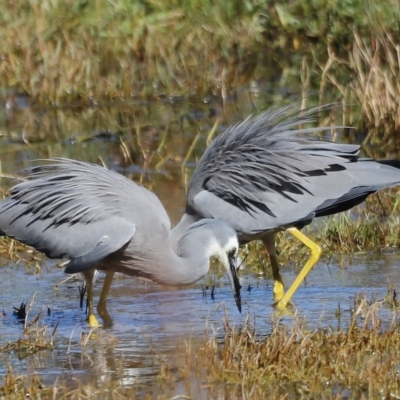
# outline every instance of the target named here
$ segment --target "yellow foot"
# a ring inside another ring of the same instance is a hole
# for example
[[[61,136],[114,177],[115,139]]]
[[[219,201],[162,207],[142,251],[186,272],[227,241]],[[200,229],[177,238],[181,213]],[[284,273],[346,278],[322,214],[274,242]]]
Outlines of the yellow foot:
[[[103,327],[105,328],[107,327],[108,328],[112,326],[113,325],[113,321],[111,317],[108,312],[105,302],[103,303],[99,302],[97,309],[98,314],[102,320],[103,322]]]
[[[274,298],[275,302],[277,302],[283,297],[284,293],[284,287],[283,283],[276,280],[275,282],[274,280],[274,286],[273,290]]]
[[[274,305],[276,309],[281,310],[279,311],[287,310],[288,306],[290,306],[290,303],[289,303],[282,298],[280,300],[276,301]]]
[[[98,327],[100,325],[96,318],[94,314],[89,314],[87,319],[89,326],[94,327]]]
[[[281,297],[275,304],[275,307],[280,310],[283,310],[287,308],[290,303],[290,296],[288,300],[288,296],[287,293]]]
[[[274,304],[274,306],[276,310],[276,314],[278,317],[283,316],[294,316],[295,314],[295,310],[290,303],[288,304],[284,304],[279,301],[278,302]]]
[[[283,284],[282,286],[282,294],[280,298],[275,297],[275,301],[274,306],[276,310],[276,315],[279,316],[291,316],[295,315],[294,308],[290,302],[286,300],[287,296],[283,293]]]

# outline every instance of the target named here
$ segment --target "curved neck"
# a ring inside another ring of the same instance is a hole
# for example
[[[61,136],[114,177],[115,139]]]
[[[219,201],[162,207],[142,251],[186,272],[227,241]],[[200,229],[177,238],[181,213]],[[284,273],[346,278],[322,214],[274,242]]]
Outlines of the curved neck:
[[[200,218],[199,218],[195,216],[184,213],[179,223],[173,229],[170,233],[169,238],[170,244],[172,248],[176,251],[178,242],[186,232],[193,223],[197,222]]]
[[[151,237],[146,237],[139,241],[134,238],[118,255],[111,258],[106,258],[102,263],[105,267],[110,268],[110,262],[114,270],[128,275],[135,276],[151,280],[161,284],[175,286],[192,284],[206,275],[209,269],[209,260],[211,255],[206,250],[204,241],[199,241],[193,231],[187,232],[186,228],[179,231],[159,232]],[[156,248],[153,243],[157,243]],[[100,265],[98,269],[102,269]]]
[[[209,272],[209,257],[205,252],[203,248],[201,252],[192,252],[188,254],[178,255],[173,249],[169,248],[169,254],[167,253],[163,255],[163,260],[161,265],[165,265],[165,273],[162,279],[162,284],[179,285],[189,285],[203,278]],[[186,244],[190,246],[190,240],[186,240]]]

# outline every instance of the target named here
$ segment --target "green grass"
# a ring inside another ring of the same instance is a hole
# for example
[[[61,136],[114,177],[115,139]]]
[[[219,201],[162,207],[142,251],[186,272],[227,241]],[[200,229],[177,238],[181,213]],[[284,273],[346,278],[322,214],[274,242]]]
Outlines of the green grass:
[[[224,2],[198,1],[101,1],[19,0],[8,3],[0,16],[0,34],[2,38],[2,62],[0,73],[3,94],[12,100],[14,93],[21,91],[28,93],[33,103],[60,104],[67,102],[84,105],[116,99],[160,97],[167,95],[215,94],[225,98],[239,87],[250,83],[253,78],[268,80],[281,75],[281,85],[292,86],[295,82],[301,92],[298,97],[318,90],[321,102],[336,99],[360,107],[361,112],[354,121],[348,112],[344,114],[345,124],[353,124],[370,131],[372,135],[382,139],[394,136],[400,125],[397,99],[400,92],[400,76],[398,51],[400,18],[400,7],[397,1],[358,0],[338,1],[307,0],[283,3],[269,0]],[[293,80],[284,81],[291,75]]]
[[[54,101],[99,99],[164,93],[166,86],[169,91],[188,92],[193,88],[215,78],[212,71],[214,67],[222,69],[223,65],[216,66],[215,62],[228,59],[233,45],[243,41],[253,42],[261,28],[253,18],[254,14],[232,4],[226,7],[196,2],[177,4],[166,2],[134,2],[126,1],[106,2],[66,1],[56,0],[42,2],[34,1],[13,2],[0,17],[2,29],[0,33],[4,39],[5,59],[0,75],[6,86],[26,91],[36,99],[45,102]],[[199,66],[201,60],[205,61],[205,65],[201,65],[201,81],[195,71]]]

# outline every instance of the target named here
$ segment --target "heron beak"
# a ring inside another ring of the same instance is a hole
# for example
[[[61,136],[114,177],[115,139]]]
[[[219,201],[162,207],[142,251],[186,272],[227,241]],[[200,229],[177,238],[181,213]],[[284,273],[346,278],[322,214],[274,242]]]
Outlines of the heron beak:
[[[240,291],[241,287],[238,276],[237,275],[237,265],[236,267],[237,260],[235,256],[233,256],[228,258],[229,265],[228,274],[234,296],[235,301],[239,311],[241,314],[241,298]]]

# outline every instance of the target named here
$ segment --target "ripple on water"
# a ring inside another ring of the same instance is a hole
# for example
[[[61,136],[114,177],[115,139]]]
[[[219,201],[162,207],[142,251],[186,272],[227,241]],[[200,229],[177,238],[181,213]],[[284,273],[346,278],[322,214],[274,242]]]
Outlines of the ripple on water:
[[[216,334],[222,338],[224,334],[224,321],[227,316],[231,325],[240,326],[244,324],[249,312],[258,332],[262,337],[270,332],[272,320],[278,317],[272,306],[272,280],[249,273],[242,273],[242,283],[243,313],[238,314],[227,279],[217,280],[212,300],[210,288],[203,294],[204,281],[188,287],[171,289],[120,275],[114,280],[109,299],[109,310],[114,319],[112,328],[96,330],[94,338],[83,345],[89,330],[85,322],[85,311],[79,307],[79,285],[83,282],[76,277],[54,289],[64,277],[62,270],[46,263],[39,274],[34,274],[20,265],[9,265],[1,268],[2,277],[0,299],[3,316],[0,320],[0,345],[15,341],[23,335],[23,325],[13,314],[13,307],[18,307],[22,301],[29,303],[35,295],[29,320],[41,311],[40,324],[48,324],[48,335],[58,323],[55,339],[54,349],[43,351],[20,360],[15,352],[0,354],[0,374],[4,375],[7,365],[13,365],[14,372],[23,374],[35,370],[45,382],[52,383],[61,373],[67,381],[77,378],[82,382],[122,376],[118,373],[123,368],[124,384],[141,383],[150,384],[160,370],[160,365],[167,360],[178,368],[185,365],[187,347],[196,348],[202,346],[206,335]],[[320,261],[294,296],[294,301],[298,314],[311,330],[319,327],[344,328],[349,324],[355,296],[364,292],[368,299],[382,300],[387,293],[388,282],[395,284],[400,281],[398,253],[348,257],[342,269],[332,261],[328,264]],[[291,267],[283,267],[283,276],[290,282],[296,274]],[[279,315],[282,323],[292,323],[293,314]],[[390,309],[383,307],[380,312],[391,317]],[[96,284],[96,298],[101,286],[101,277]],[[339,306],[341,313],[338,319]]]

